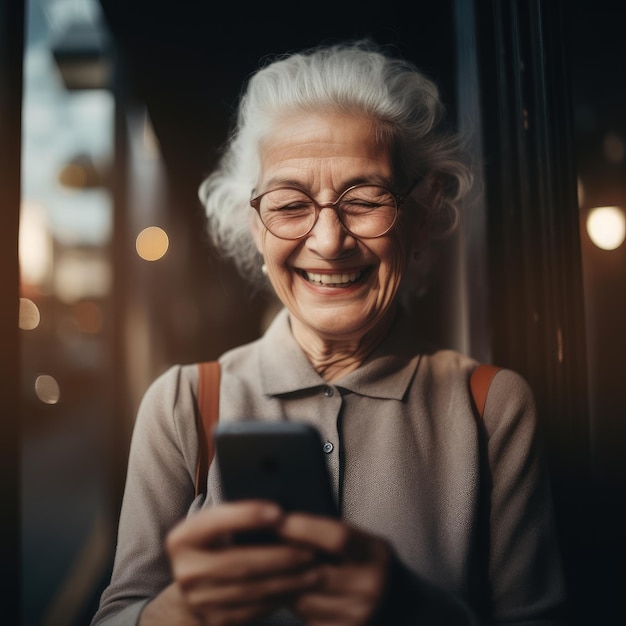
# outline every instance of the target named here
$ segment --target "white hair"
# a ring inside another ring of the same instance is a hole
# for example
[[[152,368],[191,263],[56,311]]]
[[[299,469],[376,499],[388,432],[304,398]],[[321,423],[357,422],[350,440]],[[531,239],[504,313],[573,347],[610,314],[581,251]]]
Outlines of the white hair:
[[[251,214],[250,197],[260,175],[260,142],[267,137],[283,115],[295,112],[312,113],[328,111],[365,114],[371,118],[379,135],[390,142],[398,184],[408,185],[417,180],[422,181],[413,188],[412,195],[427,214],[433,236],[457,222],[460,201],[471,186],[471,175],[462,158],[457,136],[443,128],[444,111],[437,86],[408,61],[393,57],[368,40],[315,48],[279,57],[268,63],[251,76],[240,99],[236,122],[217,167],[203,182],[199,190],[199,196],[206,209],[209,236],[216,248],[224,257],[232,259],[243,276],[257,285],[264,280],[260,268],[262,262],[253,240],[250,227]]]

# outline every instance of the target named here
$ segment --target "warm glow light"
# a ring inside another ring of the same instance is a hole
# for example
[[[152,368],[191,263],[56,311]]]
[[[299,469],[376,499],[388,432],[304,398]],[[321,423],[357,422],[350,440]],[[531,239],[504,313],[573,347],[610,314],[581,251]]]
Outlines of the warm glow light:
[[[613,250],[619,247],[623,243],[626,236],[626,216],[621,208],[613,206],[598,207],[591,210],[588,215],[586,225],[589,236],[593,243],[600,248],[606,250]]]
[[[57,177],[58,181],[65,190],[76,190],[94,188],[102,185],[102,178],[91,157],[85,154],[79,154],[70,161],[62,165],[59,170]]]
[[[162,229],[156,226],[152,226],[146,228],[139,233],[136,240],[136,249],[139,256],[145,260],[150,261],[155,261],[161,259],[167,252],[169,245],[169,239],[166,232]]]
[[[40,320],[40,313],[38,308],[34,302],[27,298],[19,298],[19,328],[23,330],[32,330],[38,327]]]
[[[86,186],[87,180],[87,173],[84,167],[78,164],[70,163],[62,167],[58,174],[59,182],[63,185],[70,188],[82,188]]]
[[[59,257],[55,265],[54,284],[54,290],[57,297],[66,303],[73,303],[85,298],[106,296],[111,289],[112,279],[110,263],[104,256],[91,253],[84,253],[80,251],[68,251]]]
[[[42,285],[49,275],[52,263],[52,245],[44,209],[41,205],[31,202],[23,202],[21,208],[19,234],[19,260],[21,277],[24,282],[33,285]]]
[[[35,382],[35,391],[37,396],[43,403],[50,404],[55,404],[59,402],[60,396],[60,389],[56,380],[51,375],[39,375]]]
[[[143,145],[146,155],[151,158],[158,158],[160,154],[160,147],[159,142],[152,125],[148,117],[145,118],[143,129]]]

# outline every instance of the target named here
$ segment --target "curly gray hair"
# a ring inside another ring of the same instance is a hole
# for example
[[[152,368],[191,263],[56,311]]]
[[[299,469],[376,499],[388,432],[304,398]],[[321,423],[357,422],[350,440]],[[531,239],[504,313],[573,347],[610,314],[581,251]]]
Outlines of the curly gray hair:
[[[209,235],[218,252],[234,261],[242,276],[255,285],[265,282],[260,270],[261,260],[253,240],[250,227],[252,212],[249,201],[261,171],[259,148],[261,141],[268,136],[284,114],[296,111],[306,113],[325,111],[364,113],[374,121],[377,130],[393,147],[398,182],[404,184],[420,180],[410,193],[423,210],[430,225],[431,237],[450,230],[458,220],[460,202],[471,186],[471,174],[462,157],[458,137],[442,127],[444,110],[437,86],[408,61],[393,57],[369,40],[320,47],[275,58],[251,76],[240,99],[236,122],[217,167],[201,184],[198,194],[206,210]]]

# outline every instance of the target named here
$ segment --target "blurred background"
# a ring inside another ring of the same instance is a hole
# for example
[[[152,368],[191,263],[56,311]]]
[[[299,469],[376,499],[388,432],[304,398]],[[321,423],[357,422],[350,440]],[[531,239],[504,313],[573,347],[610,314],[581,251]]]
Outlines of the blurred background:
[[[262,9],[195,1],[19,0],[0,7],[0,207],[2,211],[2,374],[3,588],[6,623],[33,626],[87,626],[110,572],[129,439],[138,402],[149,383],[170,365],[215,358],[226,349],[257,337],[277,309],[273,298],[251,292],[230,264],[219,261],[207,241],[197,187],[216,161],[228,131],[241,85],[262,57],[332,40],[370,36],[397,49],[437,81],[453,124],[468,135],[479,178],[460,232],[444,245],[422,305],[427,331],[445,345],[521,371],[536,391],[554,483],[562,545],[573,599],[571,624],[610,624],[624,582],[619,555],[623,545],[626,438],[626,387],[622,360],[626,350],[626,247],[624,243],[626,200],[626,49],[619,14],[608,1],[448,0],[407,5],[398,1],[320,2],[295,16],[290,5]]]

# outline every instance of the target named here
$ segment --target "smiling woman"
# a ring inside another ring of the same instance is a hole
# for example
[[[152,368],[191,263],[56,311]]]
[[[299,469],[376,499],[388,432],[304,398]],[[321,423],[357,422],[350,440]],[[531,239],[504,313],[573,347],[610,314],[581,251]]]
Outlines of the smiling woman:
[[[417,208],[401,213],[402,228],[392,229],[397,210],[394,195],[383,188],[371,185],[355,187],[349,184],[352,180],[393,181],[391,148],[376,139],[369,116],[332,113],[319,116],[305,113],[300,117],[293,115],[273,133],[271,146],[266,141],[261,151],[263,168],[257,187],[265,190],[267,180],[288,180],[330,204],[314,205],[313,220],[298,238],[283,238],[284,221],[300,220],[293,217],[280,218],[278,231],[276,221],[267,217],[263,200],[273,194],[272,190],[261,196],[259,216],[263,222],[252,221],[252,230],[257,248],[267,269],[267,276],[280,300],[289,309],[293,332],[319,374],[330,381],[348,373],[360,365],[360,359],[354,355],[369,353],[379,340],[381,333],[385,334],[393,317],[396,294],[407,263],[412,240],[416,240]],[[355,195],[366,193],[375,198],[388,198],[364,214],[347,214]],[[342,349],[336,350],[333,342],[341,341]],[[372,219],[371,213],[380,214]]]
[[[201,187],[211,237],[225,256],[234,259],[245,277],[274,291],[283,307],[260,340],[230,350],[220,357],[219,421],[306,422],[319,431],[340,519],[282,510],[273,502],[254,500],[224,502],[218,458],[200,478],[206,489],[195,495],[196,466],[200,445],[197,430],[198,369],[195,364],[174,366],[155,381],[144,398],[135,423],[112,582],[104,592],[94,624],[157,624],[383,625],[556,624],[564,600],[562,571],[555,538],[548,479],[539,450],[533,394],[524,380],[513,371],[500,369],[493,379],[481,417],[474,408],[468,380],[478,363],[467,355],[426,345],[416,332],[417,316],[400,295],[414,287],[412,270],[442,222],[455,222],[471,180],[454,135],[445,132],[437,87],[408,62],[390,56],[370,42],[354,42],[295,53],[268,63],[250,79],[240,104],[236,126],[220,163]],[[233,539],[240,531],[271,530],[278,542],[243,546]]]

